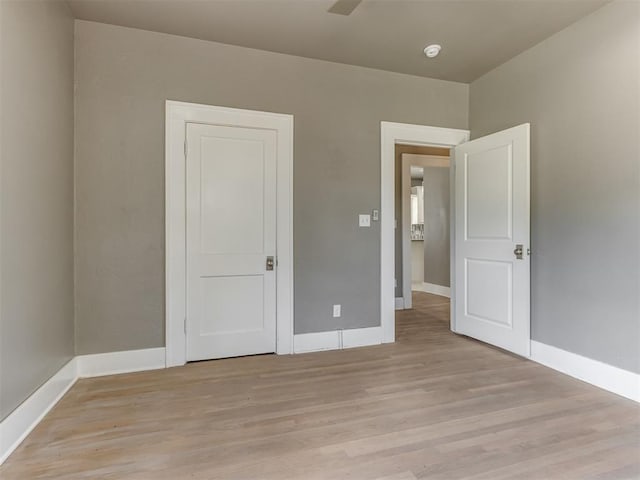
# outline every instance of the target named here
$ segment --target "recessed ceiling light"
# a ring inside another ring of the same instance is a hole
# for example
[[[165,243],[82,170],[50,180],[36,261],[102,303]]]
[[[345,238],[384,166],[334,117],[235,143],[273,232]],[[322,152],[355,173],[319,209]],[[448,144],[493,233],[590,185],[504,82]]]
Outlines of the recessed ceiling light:
[[[440,53],[442,46],[437,44],[433,44],[424,48],[424,54],[429,58],[434,58]]]

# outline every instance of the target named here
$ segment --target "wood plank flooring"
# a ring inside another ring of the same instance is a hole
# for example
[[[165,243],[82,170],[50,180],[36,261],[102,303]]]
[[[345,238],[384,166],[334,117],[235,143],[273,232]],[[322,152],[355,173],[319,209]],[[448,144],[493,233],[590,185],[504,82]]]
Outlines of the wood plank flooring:
[[[500,480],[505,479],[640,479],[640,407],[635,403],[481,343],[455,335],[448,330],[448,299],[416,292],[413,310],[397,313],[397,344],[291,356],[259,356],[197,363],[174,369],[80,380],[0,469],[1,480],[72,479],[375,479],[379,480],[448,479]]]

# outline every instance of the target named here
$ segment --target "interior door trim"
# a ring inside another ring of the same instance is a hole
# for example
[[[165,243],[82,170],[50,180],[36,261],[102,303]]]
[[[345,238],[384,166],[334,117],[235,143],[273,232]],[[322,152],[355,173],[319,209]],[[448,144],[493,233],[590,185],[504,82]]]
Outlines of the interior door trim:
[[[383,343],[395,342],[395,227],[394,223],[395,213],[395,144],[449,147],[454,147],[469,140],[470,132],[465,130],[381,121],[381,190],[380,225],[381,244],[380,253],[380,322],[383,333]],[[453,174],[454,168],[450,168],[451,206],[451,219],[450,224],[454,226],[455,210],[453,180]],[[451,327],[455,332],[455,298],[451,298]],[[455,263],[454,252],[451,244],[451,286],[455,281],[454,273]],[[451,239],[456,238],[452,230]]]
[[[198,123],[275,130],[278,136],[277,167],[276,233],[277,265],[276,290],[276,354],[289,354],[293,352],[293,149],[293,115],[229,108],[167,100],[165,112],[165,319],[166,367],[177,366],[186,364],[186,337],[185,330],[186,308],[186,150],[186,123]]]

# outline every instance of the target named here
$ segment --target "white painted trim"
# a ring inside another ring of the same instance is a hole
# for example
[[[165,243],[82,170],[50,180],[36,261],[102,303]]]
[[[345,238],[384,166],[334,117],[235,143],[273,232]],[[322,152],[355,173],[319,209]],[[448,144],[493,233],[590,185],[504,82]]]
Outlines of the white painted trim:
[[[368,346],[382,344],[382,327],[367,327],[369,328],[347,329],[341,331],[342,335],[342,349]]]
[[[277,338],[276,354],[287,354],[293,352],[293,129],[293,116],[289,115],[212,106],[172,101],[166,101],[165,162],[165,226],[166,338],[166,366],[182,365],[186,363],[186,336],[184,330],[186,310],[185,177],[184,143],[187,122],[221,125],[241,125],[246,127],[276,130],[278,134],[277,195],[277,307]]]
[[[56,404],[73,385],[77,379],[77,371],[76,360],[74,357],[3,420],[0,424],[0,466]]]
[[[404,298],[402,297],[395,297],[394,311],[395,310],[403,310],[405,309],[405,305]]]
[[[455,199],[455,177],[457,161],[456,156],[456,149],[452,148],[450,152],[449,184],[450,194],[450,216],[449,220],[450,234],[450,287],[456,285],[456,278],[455,273],[456,269],[455,252],[455,236],[456,232],[455,225],[456,204]],[[450,330],[457,334],[456,319],[456,305],[455,288],[450,289]]]
[[[76,357],[78,374],[78,378],[92,377],[160,369],[165,368],[165,364],[166,348],[157,348],[84,355]]]
[[[640,374],[632,372],[546,344],[531,340],[531,360],[608,391],[640,403]]]
[[[327,350],[333,350],[340,349],[340,336],[339,331],[329,331],[327,332],[320,332],[304,334],[296,334],[293,339],[294,345],[294,353],[303,353]]]
[[[449,157],[430,155],[424,155],[403,153],[401,156],[401,174],[402,230],[401,234],[402,242],[402,275],[403,281],[402,286],[404,302],[404,308],[408,309],[412,308],[412,298],[411,294],[412,286],[411,216],[411,166],[449,168],[450,164]]]
[[[439,295],[445,297],[450,298],[451,289],[448,287],[424,282],[422,283],[416,283],[412,284],[412,290]]]
[[[340,330],[294,335],[294,353],[304,353],[328,350],[335,350],[382,344],[382,327],[369,327],[363,328]]]
[[[381,274],[380,297],[380,319],[383,337],[383,343],[395,342],[395,292],[394,271],[395,255],[394,222],[395,212],[394,208],[395,174],[395,144],[451,147],[464,143],[469,139],[469,130],[464,130],[395,123],[382,121],[381,126],[381,210],[380,227],[381,231],[380,268]],[[453,224],[454,212],[452,202],[451,219]],[[452,266],[454,261],[452,248]]]
[[[422,154],[402,153],[401,158],[403,162],[406,160],[410,166],[435,167],[449,168],[450,164],[450,156],[428,155]]]

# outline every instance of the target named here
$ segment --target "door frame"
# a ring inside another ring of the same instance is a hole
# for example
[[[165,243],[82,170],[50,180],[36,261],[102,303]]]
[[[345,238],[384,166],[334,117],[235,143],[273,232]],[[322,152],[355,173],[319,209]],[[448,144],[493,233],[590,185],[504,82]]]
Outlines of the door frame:
[[[382,329],[383,343],[395,342],[395,213],[394,209],[395,201],[395,144],[444,147],[452,148],[469,140],[470,132],[465,130],[381,121],[381,200],[380,233],[381,237],[380,262],[380,322]],[[452,182],[455,170],[455,158],[450,157],[450,192],[451,196],[450,225],[454,227],[455,203],[454,192]],[[451,328],[455,332],[455,299],[452,295],[451,304]],[[451,285],[454,284],[455,261],[453,248],[451,248]],[[452,241],[455,237],[452,229],[451,234]]]
[[[165,108],[165,311],[166,367],[177,366],[186,364],[186,162],[186,123],[198,123],[275,130],[278,136],[277,166],[276,237],[277,260],[276,275],[276,354],[292,354],[293,338],[293,125],[293,115],[231,108],[167,100]]]
[[[401,156],[401,173],[402,231],[402,285],[403,295],[402,297],[403,309],[412,309],[412,300],[411,295],[413,282],[412,281],[412,250],[410,231],[411,233],[411,175],[410,170],[412,166],[425,167],[434,167],[447,168],[450,173],[452,153],[449,157],[419,154],[403,153]]]

